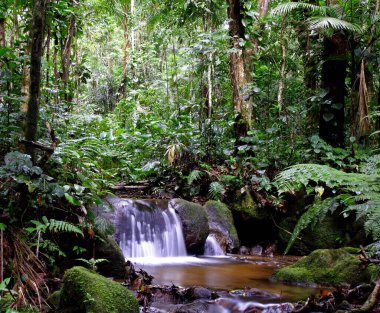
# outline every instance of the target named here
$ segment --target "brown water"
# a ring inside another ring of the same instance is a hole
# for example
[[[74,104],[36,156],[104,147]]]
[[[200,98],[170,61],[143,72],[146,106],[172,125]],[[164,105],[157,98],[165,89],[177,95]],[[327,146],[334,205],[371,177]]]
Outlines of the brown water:
[[[267,301],[274,302],[290,301],[292,302],[304,299],[311,295],[318,293],[318,289],[293,286],[273,282],[269,279],[275,269],[295,262],[297,258],[291,257],[276,257],[272,258],[264,257],[248,257],[243,260],[237,260],[237,255],[229,258],[212,258],[208,257],[196,258],[184,258],[178,259],[178,263],[168,260],[168,263],[164,264],[160,262],[155,262],[158,264],[136,264],[136,268],[142,268],[155,277],[154,283],[162,285],[169,285],[173,284],[179,286],[188,287],[197,285],[207,287],[218,290],[232,290],[250,288],[254,288],[266,291],[274,294],[277,296],[266,298]]]

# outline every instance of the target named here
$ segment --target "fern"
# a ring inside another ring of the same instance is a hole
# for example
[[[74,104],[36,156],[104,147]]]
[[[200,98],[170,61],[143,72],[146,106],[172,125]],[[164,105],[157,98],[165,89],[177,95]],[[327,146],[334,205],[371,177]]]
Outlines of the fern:
[[[331,214],[338,206],[338,202],[334,199],[328,198],[324,200],[319,199],[314,203],[308,207],[307,211],[301,216],[296,225],[288,242],[285,252],[286,255],[289,250],[299,236],[300,232],[306,228],[311,225],[313,228],[317,224],[323,221],[324,218],[330,210]]]
[[[194,181],[195,181],[199,179],[199,178],[205,173],[199,170],[194,170],[192,171],[191,171],[187,178],[187,181],[190,186]]]
[[[209,187],[209,192],[210,198],[214,199],[215,200],[220,200],[222,196],[225,192],[225,189],[223,185],[219,182],[212,182]]]
[[[48,229],[53,232],[67,232],[76,233],[82,235],[83,238],[84,236],[82,230],[81,230],[76,226],[70,223],[60,220],[58,220],[50,219],[48,226]]]
[[[276,183],[280,194],[286,192],[293,192],[298,189],[323,182],[327,186],[331,188],[339,189],[340,193],[333,197],[328,198],[322,201],[318,200],[302,215],[294,229],[293,233],[286,249],[286,254],[301,231],[309,225],[314,225],[322,220],[329,210],[332,211],[337,208],[334,203],[342,203],[346,208],[342,213],[348,213],[355,212],[357,219],[364,218],[365,222],[364,227],[367,234],[371,235],[374,240],[380,240],[380,174],[377,170],[367,174],[359,173],[347,173],[330,167],[325,165],[309,164],[300,164],[291,167],[279,174],[276,178]]]

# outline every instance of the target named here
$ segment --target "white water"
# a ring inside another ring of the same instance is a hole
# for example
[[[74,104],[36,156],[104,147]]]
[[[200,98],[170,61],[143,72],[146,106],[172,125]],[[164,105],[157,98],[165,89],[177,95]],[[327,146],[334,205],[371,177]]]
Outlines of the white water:
[[[215,237],[211,234],[207,237],[205,245],[204,255],[211,256],[221,256],[225,255],[224,251],[223,250],[217,241]]]
[[[115,237],[123,253],[126,258],[158,258],[167,257],[186,256],[186,251],[181,222],[175,211],[170,208],[164,208],[164,203],[154,203],[142,200],[136,201],[117,198],[112,198],[110,201],[116,210],[115,225],[116,223],[116,232]]]

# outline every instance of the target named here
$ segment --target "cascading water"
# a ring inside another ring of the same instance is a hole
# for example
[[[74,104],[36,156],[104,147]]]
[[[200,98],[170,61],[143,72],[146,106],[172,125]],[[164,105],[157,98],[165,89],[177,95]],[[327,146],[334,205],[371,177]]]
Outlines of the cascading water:
[[[223,250],[217,241],[215,237],[211,234],[207,237],[205,244],[204,254],[207,256],[218,256],[225,255],[224,251]]]
[[[115,213],[114,221],[116,228],[115,238],[124,254],[125,258],[158,257],[163,257],[186,256],[186,251],[182,229],[182,225],[175,211],[167,206],[167,201],[130,200],[118,198],[111,198],[109,201],[115,209]]]

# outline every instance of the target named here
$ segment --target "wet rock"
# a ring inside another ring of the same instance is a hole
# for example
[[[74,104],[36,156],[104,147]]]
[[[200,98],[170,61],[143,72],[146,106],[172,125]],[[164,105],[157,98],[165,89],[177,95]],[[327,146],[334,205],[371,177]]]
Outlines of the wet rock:
[[[207,212],[210,230],[210,233],[213,234],[216,239],[224,251],[225,252],[231,252],[239,247],[239,241],[236,229],[234,223],[232,214],[230,210],[226,205],[219,201],[208,201],[204,207]]]
[[[261,256],[263,252],[263,247],[259,245],[257,245],[253,247],[250,250],[250,255],[257,256]]]
[[[278,251],[277,245],[278,244],[274,243],[272,244],[267,247],[266,248],[263,253],[264,256],[274,257],[272,256],[277,255],[279,254]]]
[[[209,310],[210,304],[206,302],[201,300],[202,301],[195,301],[191,303],[186,304],[177,306],[168,312],[173,313],[202,313],[209,312]],[[216,312],[218,311],[213,311]]]
[[[96,255],[97,259],[105,259],[109,262],[102,262],[97,264],[97,269],[100,274],[107,277],[111,277],[125,279],[127,275],[125,264],[125,258],[120,248],[114,239],[109,236],[104,238],[97,246],[96,251]]]
[[[250,250],[245,246],[241,246],[239,249],[239,254],[242,255],[249,255]]]
[[[256,298],[267,299],[276,299],[280,298],[280,294],[275,294],[267,291],[255,288],[248,288],[244,289],[234,290],[230,292],[230,295],[235,296],[247,298],[252,298],[252,297]]]
[[[95,313],[113,312],[118,313],[138,313],[139,311],[138,303],[134,295],[127,289],[120,284],[82,267],[74,267],[68,270],[67,270],[64,276],[62,289],[60,293],[60,300],[59,305],[60,309],[73,308],[73,312],[75,311],[84,313],[88,312]]]
[[[363,268],[362,263],[359,259],[358,255],[351,253],[352,249],[343,248],[339,249],[322,249],[313,251],[311,254],[301,259],[294,264],[275,271],[272,277],[276,280],[290,283],[310,285],[316,284],[331,285],[336,286],[350,284],[356,285],[357,284],[370,282],[373,276],[374,276],[375,268],[371,266]]]
[[[204,250],[204,245],[208,235],[210,231],[208,223],[208,219],[207,214],[205,210],[201,205],[180,199],[172,199],[169,203],[169,207],[171,207],[178,213],[182,223],[183,227],[183,232],[185,240],[186,249],[189,254],[203,254]]]
[[[212,292],[208,289],[204,287],[199,286],[189,287],[185,294],[186,299],[190,300],[205,299],[211,299],[212,295]]]

